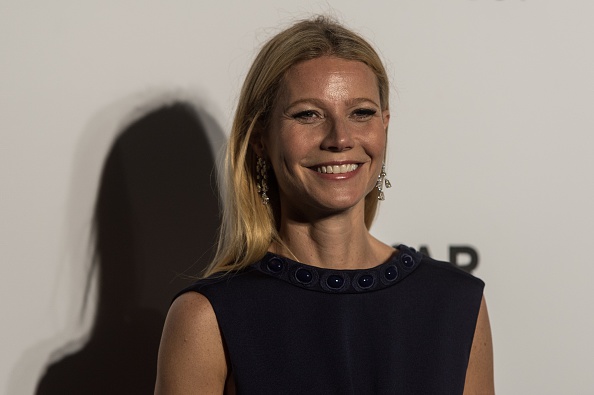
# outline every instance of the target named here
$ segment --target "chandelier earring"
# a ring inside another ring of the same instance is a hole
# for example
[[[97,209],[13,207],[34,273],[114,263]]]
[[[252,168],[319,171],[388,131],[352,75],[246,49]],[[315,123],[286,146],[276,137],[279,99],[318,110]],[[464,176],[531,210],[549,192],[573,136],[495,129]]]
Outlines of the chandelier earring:
[[[378,200],[382,200],[381,201],[385,200],[385,197],[383,189],[386,188],[391,188],[391,184],[389,180],[386,178],[385,163],[383,163],[382,166],[381,171],[378,177],[376,184],[376,188],[377,188],[379,192],[378,196]]]
[[[267,180],[268,176],[267,174],[268,170],[268,165],[266,161],[262,157],[258,157],[256,167],[256,181],[258,194],[260,195],[263,204],[267,205],[269,201],[269,197],[267,196],[268,188]]]

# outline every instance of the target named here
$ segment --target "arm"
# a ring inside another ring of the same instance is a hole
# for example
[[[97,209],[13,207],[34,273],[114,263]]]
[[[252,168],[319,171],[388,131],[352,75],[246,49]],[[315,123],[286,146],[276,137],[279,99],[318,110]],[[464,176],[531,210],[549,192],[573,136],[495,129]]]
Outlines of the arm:
[[[494,395],[493,353],[491,332],[486,303],[483,296],[479,312],[466,375],[464,395]]]
[[[214,310],[207,298],[200,294],[193,292],[188,292],[177,298],[171,306],[165,323],[159,351],[155,394],[161,395],[196,394],[223,394],[227,372],[227,364],[222,340]]]

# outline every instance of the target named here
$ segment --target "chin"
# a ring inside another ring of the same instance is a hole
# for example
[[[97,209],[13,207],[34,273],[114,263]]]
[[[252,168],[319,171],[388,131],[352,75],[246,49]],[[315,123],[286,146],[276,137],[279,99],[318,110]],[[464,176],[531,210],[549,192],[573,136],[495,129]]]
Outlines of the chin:
[[[361,196],[352,197],[354,196],[342,196],[337,197],[335,196],[330,199],[322,199],[318,201],[318,205],[330,211],[343,211],[348,210],[357,206],[358,205],[364,205],[365,196],[361,197]]]

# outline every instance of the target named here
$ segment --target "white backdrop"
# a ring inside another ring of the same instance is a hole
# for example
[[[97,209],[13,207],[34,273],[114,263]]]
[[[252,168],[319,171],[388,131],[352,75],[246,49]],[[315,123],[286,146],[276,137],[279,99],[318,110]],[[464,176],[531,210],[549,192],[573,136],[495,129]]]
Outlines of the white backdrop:
[[[587,0],[482,0],[310,1],[258,0],[247,2],[164,1],[38,2],[0,0],[0,262],[2,316],[0,370],[0,393],[31,395],[53,351],[76,339],[85,337],[92,311],[80,320],[92,212],[101,167],[117,129],[142,109],[179,97],[198,104],[227,132],[240,83],[257,48],[275,31],[293,20],[319,12],[330,12],[372,41],[386,60],[393,82],[388,171],[392,184],[373,231],[384,242],[428,245],[434,258],[447,259],[449,245],[471,245],[481,254],[476,275],[485,280],[495,344],[496,387],[499,394],[594,394],[594,315],[592,310],[594,269],[587,248],[594,233],[594,156],[589,152],[594,144],[594,24],[594,3]]]

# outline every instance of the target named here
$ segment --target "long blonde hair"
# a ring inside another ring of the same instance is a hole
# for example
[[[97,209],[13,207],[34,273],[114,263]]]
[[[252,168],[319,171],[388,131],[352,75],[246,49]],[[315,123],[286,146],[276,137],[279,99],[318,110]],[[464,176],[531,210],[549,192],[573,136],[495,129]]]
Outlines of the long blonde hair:
[[[218,272],[229,272],[239,270],[262,258],[273,241],[283,245],[277,231],[279,224],[278,208],[280,204],[274,181],[269,182],[271,204],[263,205],[257,190],[255,173],[257,157],[249,142],[255,133],[264,131],[268,126],[271,110],[275,102],[283,78],[288,69],[299,62],[329,55],[345,59],[363,62],[373,71],[377,78],[381,106],[383,111],[389,109],[389,82],[383,63],[371,45],[361,37],[338,23],[324,16],[319,16],[312,19],[300,21],[276,35],[263,46],[253,63],[243,84],[227,148],[224,172],[225,191],[222,223],[215,257],[204,273],[205,277]],[[378,192],[375,188],[365,197],[365,223],[368,229],[374,219],[378,202]]]

